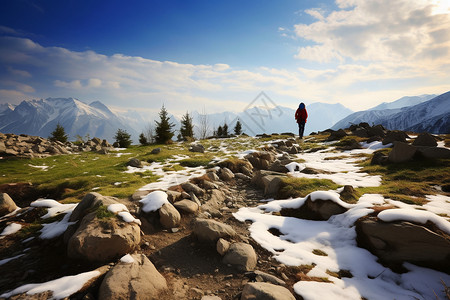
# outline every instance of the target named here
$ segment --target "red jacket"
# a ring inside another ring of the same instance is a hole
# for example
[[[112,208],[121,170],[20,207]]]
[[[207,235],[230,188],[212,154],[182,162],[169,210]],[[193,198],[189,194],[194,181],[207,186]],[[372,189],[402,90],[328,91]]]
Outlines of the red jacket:
[[[308,116],[307,112],[305,108],[302,109],[298,108],[295,114],[295,118],[297,122],[298,123],[303,122],[307,123],[306,122]]]

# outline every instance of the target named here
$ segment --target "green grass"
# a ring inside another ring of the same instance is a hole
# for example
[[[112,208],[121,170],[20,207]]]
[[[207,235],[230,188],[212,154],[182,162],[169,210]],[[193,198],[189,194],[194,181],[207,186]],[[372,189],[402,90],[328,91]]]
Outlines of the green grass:
[[[305,197],[310,193],[314,191],[321,190],[336,190],[339,186],[332,181],[327,179],[318,179],[298,178],[288,177],[282,179],[281,187],[278,193],[277,198],[282,199],[286,199],[290,197],[294,198],[297,197]]]
[[[98,207],[96,213],[96,217],[99,219],[107,219],[112,218],[117,216],[112,212],[110,212],[107,208],[107,206],[102,205]]]

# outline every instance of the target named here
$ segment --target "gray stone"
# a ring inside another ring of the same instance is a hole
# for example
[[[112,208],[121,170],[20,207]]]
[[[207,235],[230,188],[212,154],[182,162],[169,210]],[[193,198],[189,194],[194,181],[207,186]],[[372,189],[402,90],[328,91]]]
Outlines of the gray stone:
[[[275,196],[278,192],[282,182],[282,177],[274,175],[267,175],[262,178],[262,181],[264,185],[264,195],[267,196]]]
[[[195,195],[199,196],[203,196],[205,193],[205,191],[195,184],[190,182],[186,182],[182,184],[181,183],[181,188],[182,186],[183,190],[189,193],[193,192]]]
[[[97,209],[101,205],[107,206],[111,204],[115,204],[118,203],[117,199],[113,197],[105,196],[95,192],[91,192],[84,196],[81,202],[76,206],[71,215],[69,221],[74,222],[81,220],[86,214],[92,211]]]
[[[195,145],[191,145],[191,148],[190,146],[189,151],[194,152],[204,153],[205,149],[203,145],[199,144],[193,144]]]
[[[165,279],[157,270],[150,260],[143,254],[133,254],[132,257],[135,261],[131,263],[120,262],[111,270],[106,275],[99,289],[99,300],[120,299],[158,299],[159,295],[162,291],[167,290],[167,283]]]
[[[334,215],[343,213],[348,210],[335,202],[329,199],[316,199],[314,202],[309,195],[301,207],[297,208],[283,208],[280,212],[281,215],[286,216],[295,217],[303,219],[314,220],[327,220]]]
[[[131,158],[130,161],[127,162],[127,166],[135,167],[138,168],[142,168],[143,166],[142,162],[139,159],[135,158]]]
[[[383,139],[382,144],[385,145],[390,143],[399,142],[406,143],[406,139],[410,137],[403,131],[395,130],[392,131],[390,131],[385,135],[387,136]]]
[[[222,238],[221,238],[217,241],[216,248],[217,252],[222,256],[229,250],[230,244],[228,241]]]
[[[159,148],[155,148],[149,153],[152,154],[159,154],[161,152],[161,148],[157,147]]]
[[[449,159],[450,157],[450,149],[446,148],[438,147],[434,147],[416,146],[417,151],[424,157],[430,159]]]
[[[295,300],[295,298],[292,294],[287,288],[269,283],[261,282],[252,282],[246,284],[242,292],[240,300]]]
[[[236,235],[236,233],[232,227],[228,225],[214,220],[206,219],[201,219],[199,218],[195,220],[193,228],[193,232],[200,240],[204,240],[208,241],[215,242],[220,238],[228,237],[232,237]]]
[[[238,242],[240,243],[235,243],[230,246],[223,259],[224,264],[230,264],[240,270],[245,271],[251,271],[255,269],[257,261],[257,257],[256,253],[251,245],[244,243]]]

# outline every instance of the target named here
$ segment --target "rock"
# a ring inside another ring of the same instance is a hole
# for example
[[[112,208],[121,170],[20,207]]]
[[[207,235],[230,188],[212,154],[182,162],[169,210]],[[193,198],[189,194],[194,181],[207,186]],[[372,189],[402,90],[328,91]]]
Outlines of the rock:
[[[0,217],[8,214],[14,211],[18,208],[14,201],[12,199],[7,193],[0,193]]]
[[[358,200],[359,199],[357,194],[353,187],[350,185],[345,185],[343,189],[340,193],[340,198],[345,201],[350,202],[356,203]]]
[[[356,130],[352,130],[352,135],[359,137],[365,138],[370,136],[369,135],[367,131],[367,129],[363,128],[357,128]]]
[[[85,215],[93,210],[95,210],[102,205],[107,206],[111,204],[115,204],[118,203],[117,199],[113,197],[105,196],[95,192],[91,192],[84,196],[81,202],[76,206],[71,215],[69,221],[74,222],[81,220]]]
[[[249,278],[251,280],[257,280],[257,277],[262,279],[264,282],[268,282],[273,284],[285,286],[286,284],[286,282],[273,275],[257,270],[254,271],[245,273],[245,276]]]
[[[174,203],[182,199],[182,193],[176,191],[168,190],[167,189],[166,193],[168,197],[169,202]]]
[[[339,140],[344,137],[348,135],[347,134],[343,129],[340,129],[336,131],[331,131],[330,136],[326,139],[329,141]]]
[[[142,168],[143,166],[142,162],[139,159],[135,158],[131,158],[130,161],[128,161],[126,165],[129,166],[138,168]]]
[[[177,209],[170,203],[166,203],[159,209],[160,221],[161,225],[166,228],[170,229],[171,228],[177,227],[180,223],[181,219],[181,216]]]
[[[385,129],[382,125],[378,125],[371,127],[367,125],[369,127],[363,127],[366,128],[368,136],[371,137],[377,137],[384,138],[386,135]],[[366,122],[365,124],[367,124]]]
[[[217,189],[213,190],[212,190],[208,200],[202,205],[202,210],[209,213],[214,216],[215,215],[220,215],[219,210],[220,207],[222,207],[226,197],[223,190]]]
[[[100,287],[98,299],[100,300],[119,299],[158,299],[159,295],[162,291],[167,290],[167,283],[165,279],[157,270],[150,260],[144,254],[135,254],[131,255],[134,261],[133,263],[120,262],[107,273]]]
[[[282,177],[274,175],[267,175],[262,178],[262,179],[264,186],[264,195],[267,196],[275,196],[278,192],[282,182]]]
[[[159,148],[155,148],[151,150],[153,151],[150,152],[150,154],[159,154],[161,152],[161,148],[157,147]]]
[[[431,134],[427,133],[421,133],[414,141],[412,144],[412,145],[417,146],[422,146],[435,147],[438,145],[436,140]]]
[[[217,175],[215,171],[213,172],[207,172],[206,175],[207,179],[208,179],[213,182],[218,181],[219,181],[220,178]]]
[[[382,144],[385,145],[391,143],[397,142],[401,142],[406,143],[406,139],[410,137],[403,131],[395,130],[392,131],[389,131],[384,139],[383,138]]]
[[[220,169],[220,174],[219,176],[222,180],[227,181],[228,181],[232,180],[235,176],[231,170],[225,167]]]
[[[190,146],[189,151],[194,152],[204,153],[205,149],[203,145],[199,144],[195,144]]]
[[[181,183],[181,188],[182,186],[183,190],[189,193],[193,192],[195,195],[199,196],[203,196],[205,193],[205,191],[195,184],[194,184],[190,182],[186,182],[182,184]]]
[[[212,242],[216,242],[220,238],[233,237],[237,234],[232,227],[228,225],[214,220],[204,219],[197,218],[194,223],[193,229],[193,233],[201,240],[211,241]]]
[[[251,245],[244,243],[238,242],[240,243],[235,243],[230,246],[223,259],[224,264],[230,264],[236,267],[237,269],[245,271],[250,271],[255,269],[257,261],[257,257],[256,253]]]
[[[230,244],[228,241],[222,238],[221,238],[217,241],[216,248],[217,252],[222,256],[229,250]]]
[[[149,194],[149,191],[147,190],[138,190],[134,192],[132,196],[132,200],[134,201],[138,201],[142,199],[147,195]]]
[[[202,182],[202,186],[205,190],[209,190],[216,189],[219,187],[214,183],[212,182],[207,180],[203,180]]]
[[[446,148],[438,147],[434,147],[416,146],[417,152],[419,153],[424,157],[430,159],[449,159],[450,157],[450,149]]]
[[[246,284],[242,292],[240,300],[295,300],[295,298],[290,291],[286,288],[281,286],[263,282],[252,282]]]
[[[235,174],[235,178],[240,179],[246,181],[251,181],[252,178],[251,177],[246,175],[242,173],[235,173],[234,176]]]
[[[208,296],[204,296],[200,299],[203,300],[221,300],[223,299],[218,296],[212,295],[206,295]]]
[[[84,217],[79,227],[68,241],[68,257],[75,259],[80,259],[92,262],[108,262],[116,258],[131,252],[140,244],[140,227],[135,223],[127,223],[114,216],[114,217],[100,219],[96,217],[96,212],[92,212]]]
[[[388,156],[384,154],[381,152],[375,152],[371,160],[371,165],[386,165],[388,162]]]
[[[356,228],[358,245],[361,245],[369,250],[381,259],[385,263],[401,265],[405,261],[415,264],[447,272],[450,270],[450,241],[446,237],[423,226],[404,221],[394,222],[384,222],[374,217],[356,221]]]
[[[174,205],[177,209],[182,211],[183,212],[193,214],[197,212],[199,208],[198,204],[190,200],[186,199],[174,203]]]
[[[264,189],[265,189],[265,185],[263,181],[263,178],[270,175],[283,177],[287,175],[283,173],[281,173],[271,171],[263,170],[259,170],[254,173],[254,174],[251,181],[251,184],[259,188]]]
[[[301,207],[297,208],[283,208],[279,213],[284,216],[296,217],[301,219],[316,220],[328,220],[331,216],[343,213],[348,210],[330,199],[317,199],[314,201],[311,200],[311,196],[309,194],[304,203]]]
[[[201,202],[200,201],[196,195],[192,192],[189,195],[189,200],[195,203],[200,207],[202,206]]]
[[[394,142],[394,146],[392,150],[390,152],[388,156],[388,158],[389,162],[394,163],[399,163],[406,162],[413,159],[414,155],[415,155],[417,150],[416,147],[407,144],[402,142]]]

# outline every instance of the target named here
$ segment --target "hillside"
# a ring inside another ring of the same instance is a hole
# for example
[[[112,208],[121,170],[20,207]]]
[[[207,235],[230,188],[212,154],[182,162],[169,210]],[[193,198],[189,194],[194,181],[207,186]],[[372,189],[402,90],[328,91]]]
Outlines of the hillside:
[[[271,294],[274,299],[443,299],[450,297],[448,266],[450,226],[450,136],[407,136],[378,128],[376,137],[338,136],[337,132],[306,137],[302,142],[289,136],[240,137],[163,145],[140,146],[97,152],[85,152],[28,159],[0,159],[0,194],[0,227],[0,267],[5,275],[0,280],[0,298],[22,299],[34,295],[40,299],[105,299],[143,295],[155,299],[244,299]],[[26,148],[27,136],[0,135],[0,152],[16,144]],[[403,141],[392,147],[388,140]],[[364,127],[368,132],[375,128]]]
[[[446,133],[450,133],[450,92],[448,92],[423,102],[429,95],[417,98],[415,102],[408,98],[409,102],[405,102],[403,98],[395,102],[391,105],[383,104],[372,109],[353,113],[335,124],[331,128],[335,130],[349,127],[350,125],[365,122],[372,124],[381,124],[387,128],[393,130],[409,130],[417,132]],[[406,104],[406,103],[422,102],[411,106],[398,107]],[[389,109],[378,109],[386,107]]]

